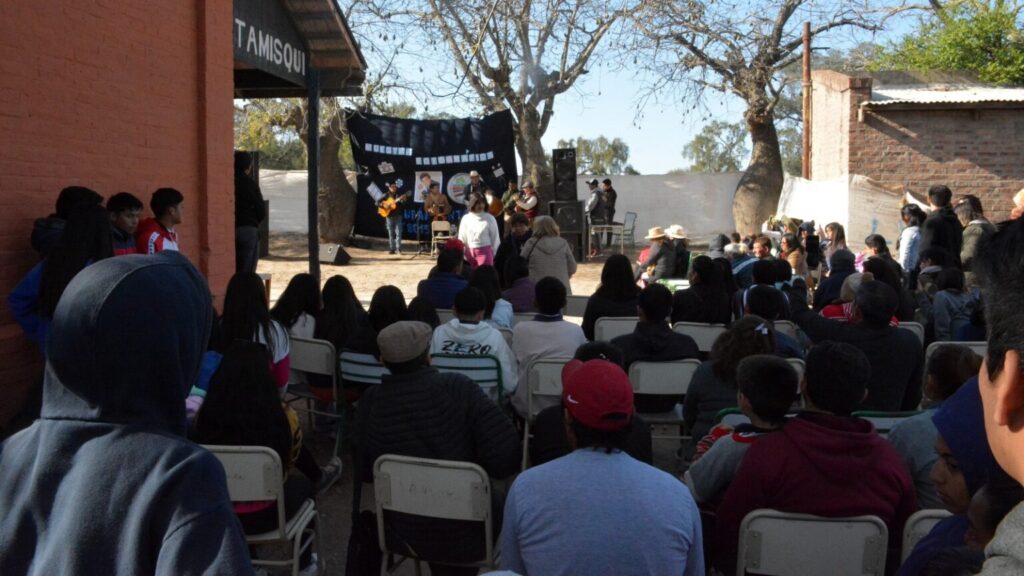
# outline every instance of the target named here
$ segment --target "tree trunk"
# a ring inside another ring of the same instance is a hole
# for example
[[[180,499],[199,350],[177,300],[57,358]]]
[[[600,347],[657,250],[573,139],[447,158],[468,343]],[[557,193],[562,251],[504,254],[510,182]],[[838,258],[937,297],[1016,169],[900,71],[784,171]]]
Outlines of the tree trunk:
[[[526,110],[518,110],[516,116],[516,147],[522,166],[521,181],[531,180],[536,187],[538,198],[538,211],[543,214],[547,212],[547,202],[553,199],[552,178],[545,151],[541,139],[539,115],[535,109],[530,108]]]
[[[733,204],[733,213],[737,231],[742,235],[759,233],[763,222],[776,211],[784,179],[778,136],[772,114],[748,109],[745,117],[752,141],[752,153],[750,161],[736,189]]]
[[[319,172],[320,170],[318,227],[321,240],[330,243],[348,243],[353,228],[356,208],[356,196],[354,190],[348,181],[338,156],[342,141],[330,134],[322,134],[320,138],[320,151]]]

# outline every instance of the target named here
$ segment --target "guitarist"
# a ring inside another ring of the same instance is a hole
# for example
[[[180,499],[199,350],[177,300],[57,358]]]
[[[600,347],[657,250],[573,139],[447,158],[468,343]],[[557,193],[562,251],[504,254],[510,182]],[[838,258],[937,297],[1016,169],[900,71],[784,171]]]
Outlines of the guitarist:
[[[408,199],[410,193],[399,193],[397,181],[388,182],[388,188],[385,196],[377,203],[378,213],[386,219],[386,225],[389,243],[389,254],[401,254],[402,227],[403,221],[404,204]]]
[[[431,221],[443,221],[447,220],[452,208],[446,196],[440,190],[439,182],[431,181],[428,187],[428,192],[424,200],[424,208],[430,217]]]

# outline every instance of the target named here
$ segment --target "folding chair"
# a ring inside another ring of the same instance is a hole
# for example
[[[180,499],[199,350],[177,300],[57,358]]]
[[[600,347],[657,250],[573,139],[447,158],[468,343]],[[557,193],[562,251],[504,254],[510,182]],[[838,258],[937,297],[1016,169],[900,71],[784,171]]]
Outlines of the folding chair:
[[[378,537],[383,553],[380,574],[392,574],[407,558],[413,561],[416,575],[421,575],[421,562],[430,562],[430,558],[419,556],[412,549],[394,550],[389,546],[384,515],[385,510],[401,513],[441,519],[482,522],[486,542],[485,557],[466,566],[477,566],[497,569],[493,541],[493,518],[491,514],[491,489],[489,477],[482,468],[473,463],[410,457],[386,454],[376,460],[373,470]],[[395,555],[401,557],[397,563],[392,562]]]
[[[632,248],[635,248],[635,225],[638,213],[627,211],[624,217],[621,232],[613,231],[612,235],[614,244],[614,236],[620,236],[619,244],[626,243]]]
[[[907,330],[913,333],[919,340],[923,348],[925,339],[925,328],[922,324],[915,322],[900,322],[899,327],[901,329]]]
[[[360,353],[349,350],[343,350],[339,358],[339,362],[342,382],[347,384],[368,385],[381,384],[383,374],[389,374],[388,370],[371,354]]]
[[[716,424],[724,424],[734,428],[742,424],[750,424],[750,419],[737,407],[723,408],[716,414],[714,422]]]
[[[433,221],[431,224],[431,256],[436,256],[437,252],[438,246],[443,246],[452,236],[452,224],[447,221]]]
[[[480,386],[487,395],[501,407],[504,402],[505,392],[503,384],[502,368],[498,359],[491,355],[459,355],[438,353],[431,355],[431,365],[441,372],[452,372],[464,374]]]
[[[796,371],[798,383],[802,381],[804,373],[806,369],[805,361],[798,358],[788,358],[787,361],[790,365]],[[798,385],[797,394],[799,394],[799,383]]]
[[[639,318],[632,315],[632,317],[601,317],[596,320],[594,331],[594,336],[596,341],[609,341],[618,336],[633,333]]]
[[[561,372],[565,364],[571,360],[570,358],[548,358],[534,361],[529,367],[527,373],[527,415],[525,419],[523,438],[523,456],[521,469],[526,470],[529,460],[529,437],[531,425],[540,411],[552,404],[551,400],[555,400],[555,405],[561,402],[562,387]],[[539,402],[545,398],[549,402]]]
[[[727,327],[723,324],[710,324],[691,322],[676,322],[673,326],[673,330],[678,333],[689,335],[696,343],[700,352],[710,352],[716,339],[723,333],[727,331]]]
[[[630,365],[629,376],[635,394],[667,395],[681,397],[685,395],[694,374],[701,364],[699,360],[688,359],[672,361],[660,362],[637,361]],[[641,413],[640,415],[650,427],[659,426],[681,426],[683,422],[681,405],[677,403],[670,411],[663,413]],[[682,434],[653,436],[651,438],[688,438]]]
[[[769,509],[751,511],[744,519],[740,528],[736,575],[743,576],[749,571],[761,575],[844,576],[884,575],[885,570],[888,536],[886,525],[878,516],[862,516],[843,518],[828,518],[804,514],[785,513]]]
[[[794,339],[798,339],[798,328],[792,321],[784,320],[777,320],[773,322],[775,330]]]
[[[585,312],[587,303],[589,300],[589,296],[571,295],[567,295],[567,303],[564,312],[563,312],[565,316],[577,317],[582,318]]]
[[[910,417],[920,413],[922,411],[895,411],[891,412],[881,411],[855,411],[851,415],[868,420],[873,424],[880,435],[886,437],[891,429],[899,423]]]
[[[905,524],[902,541],[901,562],[905,562],[918,542],[926,536],[934,527],[938,523],[942,520],[952,515],[949,511],[942,509],[924,509],[916,512],[909,517]]]
[[[450,321],[455,318],[454,311],[451,309],[437,309],[436,311],[440,320],[442,324],[448,323]]]
[[[338,360],[333,344],[325,340],[302,338],[291,336],[289,358],[292,369],[308,373],[329,376],[331,384],[332,411],[317,410],[314,403],[317,398],[309,388],[303,389],[289,387],[287,403],[297,410],[305,412],[308,417],[309,429],[313,429],[313,414],[337,420],[337,430],[334,454],[340,456],[344,418],[339,394],[337,374]],[[304,401],[305,408],[296,404]]]
[[[313,551],[321,550],[318,515],[313,499],[307,499],[290,519],[286,519],[284,501],[284,480],[283,469],[278,454],[270,448],[259,446],[232,446],[206,445],[205,448],[218,458],[224,468],[230,498],[234,502],[276,501],[278,527],[266,533],[246,536],[247,543],[251,545],[290,544],[290,554],[286,560],[252,559],[254,566],[282,567],[291,566],[292,576],[299,576],[301,555],[312,545]],[[324,556],[321,552],[318,556],[318,573],[324,573]]]

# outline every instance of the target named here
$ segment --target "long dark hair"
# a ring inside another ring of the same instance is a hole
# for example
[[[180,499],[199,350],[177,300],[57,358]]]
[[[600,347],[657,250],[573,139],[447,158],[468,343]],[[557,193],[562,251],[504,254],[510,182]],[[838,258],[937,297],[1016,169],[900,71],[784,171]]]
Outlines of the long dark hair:
[[[228,345],[218,369],[212,376],[204,402],[196,418],[193,438],[197,443],[238,446],[266,446],[278,453],[283,467],[287,469],[291,462],[292,432],[269,367],[267,351],[263,345],[251,341],[235,340]]]
[[[408,308],[409,320],[419,321],[427,324],[432,328],[437,328],[441,323],[440,318],[433,304],[425,298],[420,296],[415,296],[409,303]]]
[[[901,215],[907,218],[907,227],[920,226],[927,217],[923,210],[917,204],[907,204],[901,208]]]
[[[787,233],[782,237],[782,241],[785,241],[789,248],[786,254],[792,253],[794,251],[798,251],[802,253],[806,253],[805,249],[795,234]]]
[[[340,352],[348,342],[361,328],[361,321],[365,318],[366,313],[361,303],[356,296],[353,288],[347,277],[336,275],[328,279],[323,288],[322,294],[323,308],[317,320],[314,332],[315,338],[329,341],[334,345],[336,350]]]
[[[286,288],[270,311],[270,315],[287,329],[291,328],[303,313],[315,318],[320,312],[321,304],[321,297],[320,288],[313,276],[307,273],[300,273],[293,276]]]
[[[601,274],[601,282],[594,294],[618,302],[625,302],[636,299],[639,293],[639,289],[635,281],[632,265],[627,257],[621,254],[612,254],[603,266]]]
[[[774,337],[774,329],[771,322],[753,314],[747,315],[733,323],[729,330],[718,337],[714,343],[710,355],[713,373],[720,381],[735,387],[735,379],[736,367],[743,358],[758,354],[773,354],[775,350]]]
[[[83,269],[86,265],[113,256],[111,233],[111,223],[108,211],[100,205],[78,205],[71,211],[71,215],[57,245],[47,258],[42,271],[39,292],[39,312],[42,317],[51,319],[59,300],[65,289],[75,275]]]
[[[408,319],[408,311],[404,296],[400,289],[392,285],[385,285],[378,288],[372,297],[368,314],[371,327],[378,333],[391,324]]]
[[[248,272],[235,273],[229,282],[225,295],[220,329],[221,350],[235,340],[243,340],[257,342],[261,333],[266,341],[270,356],[274,357],[279,345],[276,332],[272,329],[271,318],[268,308],[264,283],[256,273]]]
[[[496,269],[492,266],[488,265],[481,265],[474,270],[470,278],[468,285],[479,289],[485,296],[487,303],[485,314],[485,318],[490,319],[496,304],[497,300],[501,298],[501,289]]]
[[[891,256],[890,251],[888,247],[886,239],[881,234],[871,234],[866,237],[864,242],[867,247],[877,250],[879,256]]]

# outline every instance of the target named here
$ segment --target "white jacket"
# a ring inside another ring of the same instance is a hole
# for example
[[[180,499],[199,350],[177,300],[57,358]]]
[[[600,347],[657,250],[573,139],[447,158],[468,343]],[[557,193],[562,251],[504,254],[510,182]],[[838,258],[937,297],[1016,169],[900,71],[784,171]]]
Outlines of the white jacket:
[[[469,248],[478,248],[490,245],[495,254],[500,244],[500,238],[496,221],[494,217],[486,212],[482,213],[467,212],[459,222],[458,238]]]
[[[446,323],[439,325],[434,331],[431,343],[430,354],[491,355],[497,358],[501,366],[503,387],[506,392],[510,392],[516,387],[518,370],[515,356],[500,331],[487,322],[471,323],[460,322],[458,318],[454,318]]]

